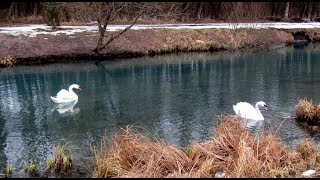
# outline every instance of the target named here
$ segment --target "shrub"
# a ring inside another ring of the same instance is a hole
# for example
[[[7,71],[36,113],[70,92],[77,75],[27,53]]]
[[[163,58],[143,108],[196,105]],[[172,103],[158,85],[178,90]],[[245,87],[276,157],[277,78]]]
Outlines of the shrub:
[[[47,25],[52,26],[53,30],[54,29],[58,26],[60,26],[60,12],[58,4],[55,2],[46,2],[42,4],[43,6],[43,17]]]

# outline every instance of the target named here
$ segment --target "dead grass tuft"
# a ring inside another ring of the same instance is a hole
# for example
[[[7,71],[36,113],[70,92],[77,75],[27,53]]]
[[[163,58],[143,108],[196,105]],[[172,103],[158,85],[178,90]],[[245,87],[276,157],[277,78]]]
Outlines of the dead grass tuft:
[[[3,57],[5,58],[0,59],[0,67],[4,67],[8,68],[13,67],[16,63],[17,65],[17,61],[15,57],[14,59],[14,57],[9,55],[10,56]]]
[[[309,101],[305,98],[306,99],[300,99],[296,105],[296,118],[298,122],[301,122],[306,123],[309,125],[319,125],[318,121],[320,121],[320,105],[316,105],[312,103],[312,99],[311,101]]]
[[[72,149],[68,146],[68,142],[65,142],[65,143],[61,145],[59,144],[54,150],[54,160],[49,160],[46,162],[45,171],[47,173],[51,172],[52,170],[56,173],[59,173],[66,172],[70,171],[72,167],[72,163],[73,159],[71,155],[71,153]]]
[[[308,166],[311,167],[315,166],[317,161],[318,155],[317,148],[315,147],[314,140],[310,138],[307,138],[300,141],[297,147],[297,152],[300,153],[302,158],[309,163]]]
[[[100,151],[95,150],[96,160],[96,168],[94,172],[94,177],[106,178],[107,177],[164,177],[175,171],[180,171],[184,172],[189,165],[190,161],[183,151],[183,150],[170,145],[166,145],[165,143],[160,141],[156,142],[153,142],[140,134],[133,134],[131,128],[127,127],[126,129],[122,129],[114,138],[111,143],[111,146],[109,150],[106,149],[106,138],[103,138],[102,145]]]

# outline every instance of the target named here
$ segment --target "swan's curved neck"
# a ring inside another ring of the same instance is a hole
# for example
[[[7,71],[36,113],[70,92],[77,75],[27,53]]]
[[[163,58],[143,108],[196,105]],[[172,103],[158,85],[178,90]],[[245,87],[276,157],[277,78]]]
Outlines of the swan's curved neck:
[[[73,94],[73,96],[77,97],[77,95],[73,90],[74,86],[70,86],[69,89],[69,93]]]
[[[69,92],[73,92],[73,90],[74,86],[70,86],[69,88]]]
[[[257,112],[260,116],[261,117],[263,117],[261,111],[260,113],[259,105],[260,104],[256,103],[255,108]]]

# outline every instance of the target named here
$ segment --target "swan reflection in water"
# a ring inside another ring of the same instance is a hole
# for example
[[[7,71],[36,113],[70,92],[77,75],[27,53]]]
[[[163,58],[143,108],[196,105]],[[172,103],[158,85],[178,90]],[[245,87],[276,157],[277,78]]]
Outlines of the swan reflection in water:
[[[76,113],[77,113],[81,110],[79,108],[75,108],[74,110],[74,106],[77,104],[78,100],[78,99],[75,100],[70,102],[64,103],[55,104],[53,108],[53,112],[55,110],[57,110],[59,114],[63,114],[67,112]]]

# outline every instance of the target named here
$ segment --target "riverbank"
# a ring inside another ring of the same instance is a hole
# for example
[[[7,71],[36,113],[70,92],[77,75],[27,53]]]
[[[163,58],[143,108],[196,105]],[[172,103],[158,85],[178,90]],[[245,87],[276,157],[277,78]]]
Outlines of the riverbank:
[[[102,148],[95,151],[95,167],[93,177],[98,178],[121,178],[125,177],[138,178],[164,178],[168,177],[179,178],[263,178],[280,178],[293,177],[297,178],[306,177],[304,172],[310,169],[315,170],[315,174],[310,177],[319,177],[319,153],[312,139],[307,139],[301,140],[297,146],[296,150],[291,150],[283,146],[280,139],[273,134],[269,133],[263,134],[259,139],[255,139],[242,125],[238,116],[222,116],[221,123],[217,129],[214,136],[204,142],[190,144],[186,151],[178,147],[166,144],[160,141],[154,142],[139,133],[135,133],[129,128],[121,130],[111,141],[111,145],[107,149],[107,138],[102,139]]]
[[[2,41],[0,48],[0,59],[11,56],[15,59],[14,65],[23,65],[44,64],[60,62],[68,63],[69,62],[95,60],[106,60],[116,58],[128,58],[149,55],[155,55],[176,52],[198,52],[228,50],[244,50],[248,51],[267,50],[291,44],[295,42],[295,36],[311,41],[320,41],[320,31],[317,27],[310,29],[142,29],[138,30],[130,29],[117,39],[109,44],[105,50],[98,54],[92,52],[96,45],[98,38],[98,32],[77,32],[73,34],[60,33],[55,35],[43,34],[39,34],[33,37],[22,35],[15,36],[4,33],[0,34]],[[5,67],[5,63],[3,61],[0,66]]]

